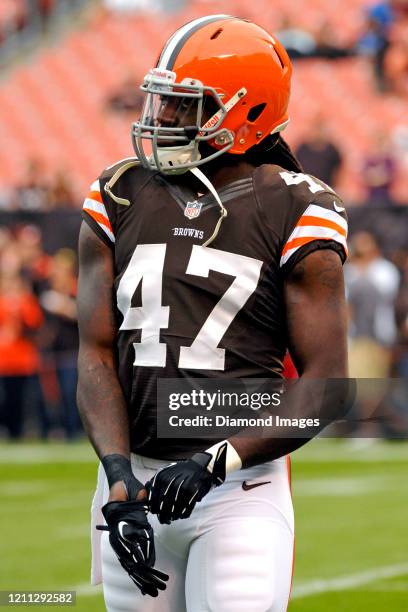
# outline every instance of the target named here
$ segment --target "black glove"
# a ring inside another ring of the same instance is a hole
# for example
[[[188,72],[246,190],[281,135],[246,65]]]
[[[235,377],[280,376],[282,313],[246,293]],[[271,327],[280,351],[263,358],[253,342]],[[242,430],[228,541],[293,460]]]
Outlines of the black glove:
[[[152,528],[147,519],[148,506],[143,502],[130,501],[126,502],[109,502],[102,507],[102,511],[108,526],[96,526],[97,529],[109,531],[109,537],[110,543],[121,565],[127,572],[132,580],[144,595],[155,597],[159,594],[159,590],[165,590],[168,575],[154,568],[155,558],[154,536]]]
[[[169,523],[174,520],[190,517],[196,503],[202,500],[212,487],[221,485],[225,479],[225,471],[227,443],[219,447],[212,472],[206,469],[213,455],[206,452],[195,453],[190,459],[173,463],[159,470],[147,484],[149,509],[152,513],[157,514],[160,523]]]

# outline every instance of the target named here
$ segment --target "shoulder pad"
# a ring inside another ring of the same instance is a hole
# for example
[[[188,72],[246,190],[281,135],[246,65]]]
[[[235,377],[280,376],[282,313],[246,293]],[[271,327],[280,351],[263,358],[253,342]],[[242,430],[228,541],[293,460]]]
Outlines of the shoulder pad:
[[[121,160],[110,166],[105,169],[100,176],[100,180],[103,184],[103,190],[115,203],[126,206],[130,206],[130,200],[115,195],[112,190],[115,185],[122,176],[129,170],[138,168],[144,174],[150,176],[152,172],[142,167],[138,158],[136,157],[130,157]]]
[[[107,181],[104,186],[104,191],[117,203],[122,205],[129,206],[131,202],[125,198],[121,198],[115,195],[112,191],[112,189],[121,176],[129,169],[140,165],[139,159],[135,158],[129,158],[122,160],[110,167],[101,175],[101,179],[105,178],[104,174],[108,171]]]

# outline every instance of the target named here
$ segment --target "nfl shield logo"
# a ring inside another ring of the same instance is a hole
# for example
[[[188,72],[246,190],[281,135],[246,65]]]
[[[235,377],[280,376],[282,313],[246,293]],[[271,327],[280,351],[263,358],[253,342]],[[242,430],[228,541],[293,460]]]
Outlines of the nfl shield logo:
[[[200,215],[202,206],[202,203],[201,203],[196,200],[195,200],[191,202],[187,202],[184,212],[184,214],[189,220],[196,218]]]

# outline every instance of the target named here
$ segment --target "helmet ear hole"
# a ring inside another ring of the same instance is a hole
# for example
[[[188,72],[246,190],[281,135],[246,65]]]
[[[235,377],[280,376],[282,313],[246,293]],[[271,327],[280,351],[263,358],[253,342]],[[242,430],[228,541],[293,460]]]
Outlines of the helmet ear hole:
[[[210,40],[214,40],[214,39],[218,38],[219,35],[223,32],[223,28],[219,28],[214,32],[210,38]]]
[[[247,117],[248,121],[252,123],[256,121],[259,117],[265,108],[266,107],[266,103],[262,103],[252,107],[249,111]]]

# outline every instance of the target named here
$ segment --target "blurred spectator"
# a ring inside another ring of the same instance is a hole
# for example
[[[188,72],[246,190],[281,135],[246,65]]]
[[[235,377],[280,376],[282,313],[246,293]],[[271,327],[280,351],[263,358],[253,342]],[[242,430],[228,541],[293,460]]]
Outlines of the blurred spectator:
[[[50,267],[50,257],[43,251],[42,238],[41,232],[38,227],[31,225],[25,225],[18,229],[16,233],[16,247],[18,250],[22,277],[30,284],[37,297],[48,276]]]
[[[315,40],[313,35],[309,32],[295,25],[288,16],[284,16],[276,32],[276,36],[281,43],[282,43],[291,59],[295,59],[305,57],[312,55],[315,49]]]
[[[396,148],[396,153],[402,164],[408,169],[408,123],[401,123],[394,128],[391,139]]]
[[[36,7],[37,8],[33,7],[35,13],[36,11],[40,17],[42,30],[44,33],[48,30],[49,21],[53,11],[55,8],[56,0],[35,0]]]
[[[9,36],[24,29],[27,23],[27,9],[26,0],[1,0],[0,25],[0,45]]]
[[[402,376],[402,369],[395,370],[397,330],[396,302],[400,281],[400,275],[396,266],[383,256],[373,235],[367,232],[359,232],[352,237],[350,263],[345,266],[345,275],[350,316],[349,368],[350,376],[357,379],[357,385],[360,390],[359,399],[354,408],[354,436],[374,438],[379,436],[392,438],[406,435],[406,401],[400,401],[406,391],[406,382],[401,384],[385,380],[381,384],[374,379],[388,379],[396,374]],[[403,350],[400,346],[399,363],[403,358]]]
[[[61,249],[53,258],[47,287],[40,293],[40,302],[45,314],[45,324],[42,334],[42,347],[47,367],[54,366],[58,382],[62,417],[62,422],[67,439],[73,439],[80,430],[80,423],[76,403],[76,395],[77,377],[76,368],[78,345],[77,316],[76,309],[76,261],[75,254],[68,249]]]
[[[0,226],[0,255],[11,245],[12,241],[12,236],[11,232],[8,228]]]
[[[385,57],[385,71],[389,89],[395,94],[408,97],[408,23],[406,23],[404,28],[401,28],[399,35],[393,42],[387,51]]]
[[[25,176],[16,188],[12,197],[11,208],[22,210],[43,211],[54,209],[72,209],[78,207],[78,201],[72,188],[69,175],[66,169],[62,168],[56,172],[52,180],[48,183],[43,178],[45,172],[40,161],[36,159],[31,159],[27,164]]]
[[[390,30],[395,18],[395,14],[392,0],[389,1],[385,0],[374,5],[369,8],[366,13],[366,17],[365,30],[356,45],[356,51],[366,56],[371,59],[378,90],[383,93],[387,88],[387,83],[384,66],[385,56],[390,43]]]
[[[288,16],[284,16],[278,29],[276,36],[285,47],[291,59],[310,58],[315,58],[336,59],[350,56],[355,52],[350,48],[336,44],[336,39],[335,32],[329,21],[323,20],[321,24],[314,33],[307,31],[294,24]]]
[[[25,176],[22,180],[21,184],[16,187],[14,197],[14,207],[26,210],[46,210],[48,202],[48,186],[43,179],[44,174],[41,162],[37,159],[33,158],[27,164]]]
[[[136,114],[140,113],[144,100],[144,95],[139,88],[140,82],[135,80],[133,76],[129,76],[123,83],[118,90],[111,95],[107,102],[108,105],[111,110],[122,112],[132,112]]]
[[[41,41],[43,36],[52,28],[59,25],[60,19],[54,19],[55,15],[69,18],[80,9],[89,6],[89,0],[0,0],[0,61],[2,58],[2,52],[5,51],[6,62],[15,57],[19,58],[25,48],[31,50],[33,42]]]
[[[47,207],[50,209],[69,209],[76,208],[78,205],[77,200],[72,189],[70,178],[66,170],[60,169],[55,175],[48,192]]]
[[[0,188],[0,211],[5,210],[9,210],[11,207],[13,201],[14,193],[14,189],[8,187],[2,186]]]
[[[337,181],[337,176],[342,163],[342,154],[330,137],[327,126],[321,117],[317,117],[312,124],[310,130],[308,138],[297,147],[296,154],[306,172],[315,176],[330,186],[335,186]]]
[[[373,235],[367,232],[359,232],[352,237],[351,244],[351,253],[350,262],[345,269],[345,275],[348,301],[350,309],[350,328],[351,338],[349,355],[350,367],[350,375],[357,378],[383,378],[389,376],[391,360],[391,348],[396,339],[395,302],[399,286],[400,277],[397,267],[382,256],[376,240]]]
[[[367,156],[363,164],[361,176],[366,193],[366,201],[370,204],[376,204],[389,205],[393,203],[393,199],[391,191],[397,174],[397,162],[388,138],[385,134],[379,133],[375,138],[374,147],[374,151]]]
[[[313,56],[332,60],[353,56],[356,53],[352,47],[344,47],[338,43],[336,31],[328,20],[323,20],[321,24],[315,32],[315,48]]]
[[[10,251],[9,256],[3,259],[0,276],[0,382],[3,393],[2,421],[6,427],[11,438],[16,439],[21,437],[23,429],[23,407],[26,391],[31,378],[38,376],[39,364],[39,356],[34,340],[34,333],[40,326],[42,322],[42,314],[36,298],[30,291],[29,287],[16,272],[17,265],[15,259],[17,254]]]
[[[396,363],[396,376],[405,377],[408,381],[408,254],[407,252],[402,269],[402,279],[400,288],[396,302],[396,321],[398,334],[395,359]]]
[[[54,409],[53,424],[62,426],[66,439],[73,439],[82,430],[76,406],[76,363],[78,347],[78,339],[76,309],[76,257],[74,252],[68,249],[61,249],[52,257],[43,252],[41,234],[37,227],[32,225],[18,228],[12,231],[0,227],[0,411],[2,424],[6,426],[11,437],[18,438],[22,435],[24,405],[30,408],[27,417],[37,416],[40,423],[40,435],[47,438],[51,424],[47,408]]]

